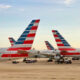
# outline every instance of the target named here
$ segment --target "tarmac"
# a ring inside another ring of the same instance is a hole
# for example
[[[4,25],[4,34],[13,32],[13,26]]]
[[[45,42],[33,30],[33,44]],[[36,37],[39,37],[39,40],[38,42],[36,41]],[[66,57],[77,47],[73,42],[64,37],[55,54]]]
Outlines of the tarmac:
[[[73,63],[71,64],[55,64],[53,60],[53,62],[47,62],[48,59],[46,58],[40,58],[39,57],[38,62],[34,63],[25,63],[21,62],[17,64],[12,64],[12,62],[10,61],[0,62],[0,80],[80,80],[80,63],[79,59],[78,61],[73,61]]]

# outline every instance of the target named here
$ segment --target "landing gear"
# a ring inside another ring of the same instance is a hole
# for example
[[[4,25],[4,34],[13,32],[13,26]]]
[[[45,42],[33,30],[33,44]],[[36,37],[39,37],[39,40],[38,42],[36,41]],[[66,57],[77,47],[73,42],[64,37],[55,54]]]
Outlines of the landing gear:
[[[26,60],[25,64],[26,63],[34,63],[38,61],[36,60]]]
[[[34,63],[38,61],[36,60],[27,60],[25,57],[23,61],[23,62],[28,63]]]
[[[72,60],[79,60],[79,58],[77,57],[73,57]]]
[[[47,62],[53,62],[53,56],[51,56]]]
[[[61,64],[65,63],[66,64],[71,64],[73,62],[68,58],[63,57],[65,56],[60,55],[56,55],[55,59],[55,63]]]
[[[61,64],[65,63],[66,64],[71,64],[73,62],[70,60],[57,60],[59,61],[55,61],[55,63]]]
[[[52,62],[54,60],[50,59],[46,62]]]
[[[62,58],[55,60],[55,63],[59,64],[63,64],[64,63],[64,59]]]
[[[58,54],[57,53],[54,57],[55,61],[55,63],[59,64],[63,64],[64,63],[64,59],[62,55]]]
[[[23,62],[26,62],[27,61],[25,57],[23,60]]]
[[[69,64],[73,63],[72,62],[71,60],[67,59],[66,60],[65,58],[64,63]]]
[[[18,64],[20,62],[16,61],[12,61],[13,64]]]

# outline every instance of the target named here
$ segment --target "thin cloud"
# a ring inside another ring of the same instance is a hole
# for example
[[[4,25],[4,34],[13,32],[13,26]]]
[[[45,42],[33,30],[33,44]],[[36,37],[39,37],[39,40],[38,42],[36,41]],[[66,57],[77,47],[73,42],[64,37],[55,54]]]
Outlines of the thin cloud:
[[[54,3],[54,4],[56,3],[56,4],[65,4],[65,5],[69,5],[72,4],[75,0],[33,0],[33,1],[35,1],[35,2],[39,2],[39,3],[52,4]],[[32,0],[31,0],[32,1]]]
[[[72,4],[74,0],[66,0],[63,2],[67,5],[68,5]]]
[[[24,8],[20,8],[19,11],[24,12],[26,10]]]
[[[0,9],[7,9],[13,7],[10,5],[0,4]]]

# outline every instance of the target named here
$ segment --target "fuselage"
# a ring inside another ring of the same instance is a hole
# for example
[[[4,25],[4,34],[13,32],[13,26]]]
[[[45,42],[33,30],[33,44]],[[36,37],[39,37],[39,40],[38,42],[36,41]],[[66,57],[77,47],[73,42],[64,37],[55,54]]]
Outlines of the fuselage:
[[[72,48],[73,49],[65,50],[61,50],[60,53],[61,55],[69,57],[80,57],[80,49]]]
[[[17,52],[19,51],[7,51],[7,48],[1,48],[0,51],[0,58],[13,58],[17,57],[15,58],[22,57],[32,57],[39,54],[40,55],[42,55],[47,56],[45,55],[51,56],[52,55],[53,56],[57,54],[64,55],[62,56],[69,57],[80,57],[80,49],[68,50],[63,50],[65,51],[61,50],[63,51],[59,50],[30,50],[25,52],[27,53],[21,53],[21,54]]]

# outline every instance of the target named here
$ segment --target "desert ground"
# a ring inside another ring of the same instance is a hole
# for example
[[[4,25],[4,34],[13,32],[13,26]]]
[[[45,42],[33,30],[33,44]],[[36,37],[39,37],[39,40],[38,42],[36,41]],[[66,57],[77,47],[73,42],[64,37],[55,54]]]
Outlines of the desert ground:
[[[17,64],[12,64],[12,62],[10,61],[0,62],[0,80],[80,80],[80,61],[73,61],[73,63],[71,64],[56,64],[53,62],[49,62],[45,61],[48,59],[44,59],[42,58],[37,60],[39,61],[35,63],[23,63],[21,62]]]

